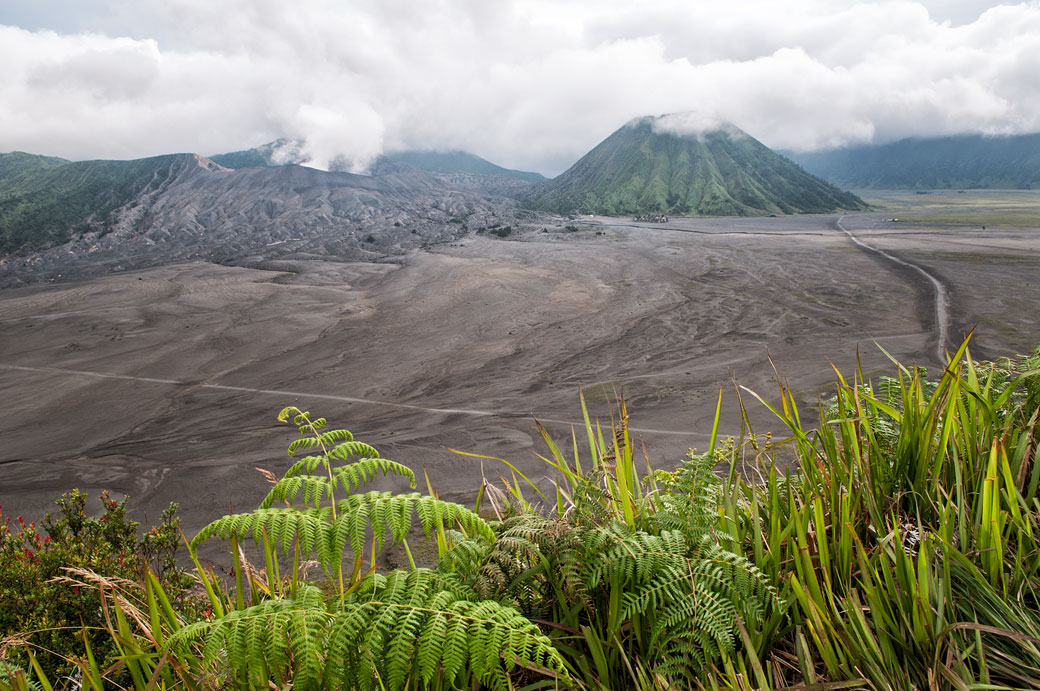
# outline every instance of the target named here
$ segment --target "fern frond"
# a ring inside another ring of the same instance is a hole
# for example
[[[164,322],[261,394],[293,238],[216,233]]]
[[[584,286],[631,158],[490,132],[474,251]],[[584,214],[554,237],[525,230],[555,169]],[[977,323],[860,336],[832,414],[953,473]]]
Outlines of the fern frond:
[[[268,508],[276,501],[293,502],[302,491],[304,504],[319,506],[322,501],[331,500],[335,495],[335,487],[340,487],[349,493],[368,483],[379,473],[386,475],[391,473],[408,478],[411,486],[415,487],[415,475],[407,466],[382,458],[365,458],[354,463],[331,469],[332,483],[326,475],[302,474],[311,472],[322,464],[322,457],[309,456],[295,464],[271,490],[261,503],[259,508]]]
[[[653,535],[642,533],[621,537],[607,531],[598,531],[612,537],[616,544],[610,548],[589,572],[589,585],[594,588],[603,579],[626,584],[648,582],[656,573],[664,569],[685,567],[686,561],[687,544],[682,533],[678,531],[662,531],[660,535]]]
[[[344,663],[337,667],[337,683],[349,688],[371,689],[376,677],[389,689],[400,689],[410,682],[430,682],[440,669],[445,686],[459,687],[470,674],[492,688],[508,681],[507,671],[517,664],[536,665],[568,684],[570,680],[562,659],[548,638],[533,624],[515,610],[493,601],[473,602],[450,590],[440,590],[443,577],[429,570],[419,569],[411,572],[395,572],[386,578],[381,586],[368,589],[363,596],[344,604],[329,639],[329,658],[343,658]]]
[[[382,549],[388,532],[392,542],[400,542],[411,532],[413,511],[418,514],[427,538],[439,518],[445,524],[457,524],[470,534],[493,542],[494,536],[489,525],[476,514],[458,505],[415,493],[401,495],[374,491],[347,497],[337,503],[337,517],[333,521],[330,507],[305,509],[287,508],[262,508],[250,513],[227,515],[203,528],[190,542],[192,549],[209,538],[251,537],[258,546],[266,539],[270,539],[287,555],[297,539],[304,554],[308,556],[313,553],[326,569],[340,562],[348,543],[356,555],[362,553],[370,528],[378,549]]]
[[[231,536],[252,538],[255,544],[261,545],[265,538],[274,540],[275,544],[281,547],[284,554],[288,555],[289,549],[297,538],[303,551],[308,554],[316,547],[321,547],[327,521],[325,515],[329,509],[316,509],[304,511],[291,508],[267,508],[248,513],[227,515],[204,527],[190,542],[190,547],[193,551],[199,544],[214,536],[228,540]]]
[[[690,574],[679,559],[679,563],[668,564],[656,570],[652,578],[639,581],[637,586],[632,592],[624,592],[621,614],[624,619],[630,619],[635,615],[658,611],[671,607],[676,603],[686,600],[691,586]]]
[[[509,529],[502,533],[473,574],[471,586],[481,597],[492,598],[518,606],[525,611],[530,611],[535,590],[544,582],[543,556],[539,544],[525,537],[527,525],[518,529]]]
[[[379,458],[380,454],[375,448],[368,444],[363,442],[355,441],[352,438],[337,444],[330,437],[330,441],[335,445],[328,453],[329,457],[349,462],[356,459],[365,458]]]
[[[580,603],[586,608],[592,608],[592,599],[589,594],[585,576],[586,566],[581,554],[575,550],[571,550],[562,554],[556,561],[555,566],[561,582],[564,594],[567,598],[568,603]]]
[[[356,554],[360,553],[367,538],[366,531],[371,528],[377,549],[382,549],[388,532],[393,543],[400,542],[411,532],[413,509],[418,516],[425,535],[429,537],[438,520],[447,525],[457,524],[470,534],[494,541],[494,535],[489,525],[475,513],[459,505],[416,493],[402,494],[372,491],[367,493],[352,495],[336,503],[338,514],[336,520],[328,525],[325,532],[329,554],[340,554],[349,543]]]
[[[309,413],[301,413],[293,419],[302,438],[292,441],[288,448],[289,455],[293,456],[297,450],[313,448],[317,445],[327,449],[341,442],[349,442],[353,440],[353,434],[347,430],[341,429],[318,432],[326,426],[326,418],[319,418],[313,421],[309,421]],[[279,419],[285,421],[284,417],[280,414]]]
[[[779,597],[775,587],[770,583],[767,575],[745,556],[733,553],[715,544],[705,544],[699,555],[699,566],[693,570],[698,571],[704,569],[705,577],[713,579],[719,589],[725,589],[738,608],[746,623],[754,625],[763,621],[769,612],[780,607]]]
[[[563,659],[546,636],[517,610],[494,600],[477,602],[474,589],[445,567],[439,572],[422,569],[361,576],[355,571],[349,589],[341,585],[338,596],[325,602],[319,589],[297,580],[292,598],[268,600],[232,611],[217,620],[192,623],[167,640],[167,653],[186,649],[223,677],[224,686],[240,688],[315,688],[400,689],[424,686],[511,689],[509,673],[516,663],[571,684]],[[407,477],[414,489],[415,475],[405,466],[381,457],[373,446],[356,441],[348,430],[324,431],[325,421],[291,406],[280,413],[282,421],[292,417],[302,436],[289,445],[290,456],[309,448],[313,453],[295,461],[254,512],[224,516],[203,528],[190,543],[192,550],[210,537],[252,539],[255,543],[279,550],[288,558],[291,548],[299,548],[302,558],[316,558],[328,572],[341,564],[348,546],[359,559],[370,539],[375,550],[405,539],[417,521],[428,538],[435,528],[453,534],[451,555],[444,563],[462,567],[467,577],[476,572],[497,590],[513,592],[518,601],[533,601],[538,571],[547,568],[544,552],[557,533],[571,531],[563,521],[554,523],[529,519],[504,528],[499,543],[490,524],[460,505],[415,493],[355,492],[380,474]],[[291,505],[275,509],[275,501]],[[337,487],[347,494],[339,499]]]
[[[396,582],[402,582],[405,586],[399,598],[403,605],[401,615],[395,618],[396,626],[391,630],[392,638],[386,650],[387,684],[394,688],[402,687],[412,668],[416,643],[427,614],[424,610],[428,596],[422,579],[415,579],[395,579]]]
[[[473,539],[463,536],[452,541],[450,548],[441,557],[438,563],[438,571],[445,572],[472,573],[477,571],[489,552],[490,544],[486,541]]]
[[[354,438],[350,431],[343,429],[325,431],[317,435],[320,442],[326,449],[333,447],[341,442],[352,442]],[[324,420],[321,426],[324,427]],[[374,455],[378,456],[378,452]],[[367,444],[363,446],[369,446]]]
[[[298,494],[303,493],[303,504],[318,507],[324,501],[331,501],[334,496],[335,485],[330,483],[327,477],[312,475],[300,475],[292,477],[285,477],[277,482],[258,507],[264,509],[269,508],[275,501],[281,501],[290,504],[294,503]]]
[[[285,473],[283,477],[287,478],[305,474],[314,474],[315,470],[319,467],[326,469],[329,464],[328,459],[324,456],[315,456],[314,455],[304,457],[295,462]]]
[[[734,625],[736,614],[733,604],[716,592],[692,584],[692,591],[681,600],[671,603],[663,616],[658,617],[651,631],[651,648],[669,644],[672,640],[701,640],[705,655],[716,658],[720,652],[731,653],[734,648]]]
[[[334,617],[326,611],[318,587],[302,584],[296,599],[269,600],[242,610],[234,610],[218,620],[196,622],[175,632],[166,643],[164,652],[175,650],[183,651],[194,643],[201,644],[203,658],[208,662],[223,660],[238,679],[246,678],[250,684],[266,687],[269,679],[291,676],[296,687],[305,688],[320,677],[325,658],[324,649]]]
[[[302,437],[291,442],[288,447],[288,456],[294,456],[297,450],[302,449],[309,449],[318,445],[318,439],[314,437]]]
[[[443,590],[433,596],[428,603],[430,612],[422,632],[416,642],[415,658],[417,675],[425,684],[429,684],[435,675],[445,649],[444,641],[447,635],[449,616],[444,610],[452,601],[451,595]]]
[[[691,544],[696,544],[705,536],[717,529],[718,517],[718,496],[720,480],[714,471],[717,461],[716,455],[694,454],[691,449],[680,467],[673,473],[665,474],[667,478],[662,480],[661,486],[665,491],[659,496],[660,508],[654,516],[654,523],[662,530],[680,530]]]
[[[706,534],[693,546],[687,539],[685,530],[664,530],[655,535],[640,532],[629,534],[613,527],[591,531],[582,541],[583,549],[602,549],[598,559],[587,567],[585,582],[590,589],[605,589],[612,599],[620,594],[621,605],[616,629],[611,634],[620,635],[627,622],[638,619],[649,626],[649,637],[642,642],[642,649],[657,673],[676,678],[693,679],[712,661],[732,652],[735,647],[735,623],[739,615],[752,625],[763,622],[767,611],[777,606],[776,593],[762,572],[746,558],[723,549]]]

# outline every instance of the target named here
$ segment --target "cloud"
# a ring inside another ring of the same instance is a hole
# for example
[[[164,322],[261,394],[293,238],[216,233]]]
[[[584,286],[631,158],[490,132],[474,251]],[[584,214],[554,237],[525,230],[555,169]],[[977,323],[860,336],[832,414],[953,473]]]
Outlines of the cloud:
[[[667,114],[651,118],[651,127],[655,132],[668,133],[702,140],[705,134],[715,132],[725,132],[731,138],[735,137],[740,138],[745,137],[745,133],[730,122],[715,114],[702,111],[687,111],[683,112]]]
[[[273,0],[156,0],[97,4],[88,24],[81,0],[66,14],[50,19],[28,0],[15,0],[11,17],[25,26],[0,26],[0,150],[19,149],[73,158],[136,157],[183,150],[209,154],[251,147],[282,137],[299,140],[311,165],[359,170],[381,151],[392,148],[466,149],[509,167],[558,173],[622,124],[642,115],[693,111],[730,121],[770,146],[800,150],[968,131],[1010,133],[1040,131],[1040,85],[1035,77],[1035,56],[1040,54],[1040,2],[997,6],[976,2],[738,0],[727,7],[684,0],[507,0],[490,4],[482,0],[381,0],[277,2]]]

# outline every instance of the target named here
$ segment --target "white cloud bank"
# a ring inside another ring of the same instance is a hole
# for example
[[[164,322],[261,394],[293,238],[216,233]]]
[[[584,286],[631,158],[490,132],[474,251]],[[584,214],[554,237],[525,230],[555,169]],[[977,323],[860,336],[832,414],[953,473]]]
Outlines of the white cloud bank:
[[[75,12],[49,17],[26,0],[14,0],[0,15],[0,152],[17,149],[72,158],[130,158],[185,150],[208,154],[255,146],[281,137],[303,139],[311,165],[361,167],[386,148],[429,147],[466,149],[506,166],[556,174],[632,117],[694,110],[728,119],[768,145],[801,150],[960,132],[1015,133],[1040,131],[1040,81],[1035,74],[1040,47],[1040,1],[988,7],[989,3],[882,1],[867,2],[740,0],[725,5],[687,0],[501,0],[377,0],[276,2],[272,0],[155,0],[95,2],[95,13],[86,15],[83,0],[74,0]]]

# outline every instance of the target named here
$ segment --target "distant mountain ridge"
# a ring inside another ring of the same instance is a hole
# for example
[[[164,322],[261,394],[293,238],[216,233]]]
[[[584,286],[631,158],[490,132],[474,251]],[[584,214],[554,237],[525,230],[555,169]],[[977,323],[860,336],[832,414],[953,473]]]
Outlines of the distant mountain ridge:
[[[548,181],[535,173],[509,170],[467,152],[403,151],[377,157],[366,176],[299,166],[307,159],[300,144],[289,139],[209,158],[187,152],[127,161],[73,161],[19,152],[0,154],[0,287],[195,260],[256,266],[305,258],[379,261],[435,243],[453,241],[470,233],[543,222],[537,212],[619,215],[758,215],[829,212],[867,208],[861,199],[816,177],[731,124],[682,114],[637,118],[617,130],[558,177]],[[893,185],[901,172],[919,186],[997,186],[1011,179],[1019,187],[1040,184],[1040,135],[999,139],[974,137],[914,140],[828,158],[871,178],[836,177],[848,186]]]
[[[237,169],[251,167],[268,167],[293,164],[305,164],[310,160],[303,154],[300,144],[290,139],[282,138],[254,148],[226,153],[212,155],[208,158],[221,166],[231,169]]]
[[[385,153],[381,158],[406,164],[426,172],[449,175],[464,174],[479,176],[500,176],[533,183],[547,180],[539,173],[504,168],[472,153],[456,150],[449,151],[429,150],[404,150]],[[308,160],[299,143],[288,139],[279,139],[255,148],[210,156],[209,158],[220,165],[234,169],[250,167],[268,167],[292,164],[306,164]]]
[[[128,161],[99,160],[72,162],[61,159],[14,152],[0,155],[0,254],[64,243],[71,237],[92,233],[105,233],[118,223],[119,210],[160,190],[170,181],[198,168],[220,168],[212,162],[194,154],[174,154]]]
[[[970,134],[933,138],[910,138],[883,145],[857,146],[803,154],[791,153],[787,155],[811,172],[838,186],[856,189],[957,189],[974,188],[1017,189],[1040,188],[1040,133],[1035,134],[998,136]]]
[[[318,170],[295,165],[230,169],[197,154],[177,154],[137,160],[71,162],[18,153],[0,155],[0,286],[22,284],[62,276],[66,278],[194,260],[254,265],[276,259],[329,257],[341,260],[371,260],[399,254],[428,243],[450,241],[468,232],[467,219],[484,224],[492,217],[506,224],[515,223],[516,200],[488,191],[478,184],[461,187],[407,165],[391,163],[372,176]]]
[[[669,131],[669,115],[636,119],[613,133],[557,178],[536,187],[525,203],[532,208],[561,213],[574,212],[613,215],[669,214],[674,215],[764,215],[780,213],[821,213],[841,209],[855,210],[867,207],[862,200],[815,177],[730,123],[721,123],[709,130],[693,132]]]
[[[507,177],[533,183],[545,181],[546,177],[538,173],[504,168],[473,154],[462,151],[431,151],[407,150],[384,154],[387,158],[407,164],[432,173],[453,174],[461,173],[474,175]]]

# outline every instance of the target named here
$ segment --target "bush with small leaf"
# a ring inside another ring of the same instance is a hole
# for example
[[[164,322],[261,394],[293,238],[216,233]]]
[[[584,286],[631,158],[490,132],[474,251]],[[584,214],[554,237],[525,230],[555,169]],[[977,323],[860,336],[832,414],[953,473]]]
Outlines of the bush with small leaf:
[[[92,517],[87,508],[87,494],[74,489],[57,499],[58,513],[46,515],[40,524],[0,514],[0,631],[3,636],[30,633],[23,640],[35,649],[41,666],[51,674],[68,675],[76,668],[73,660],[83,657],[84,651],[80,631],[84,629],[97,654],[104,655],[115,651],[105,633],[100,596],[96,589],[63,582],[68,567],[87,569],[108,577],[137,580],[142,577],[146,569],[152,569],[180,602],[186,602],[183,592],[194,581],[176,565],[175,554],[181,539],[175,505],[171,505],[162,515],[160,523],[142,535],[138,534],[139,523],[127,518],[127,497],[115,501],[106,490],[100,494],[101,513]],[[6,646],[8,662],[23,667],[27,659],[23,646]]]

